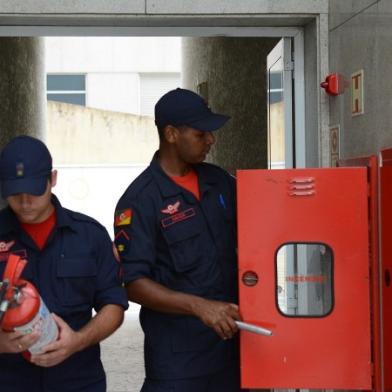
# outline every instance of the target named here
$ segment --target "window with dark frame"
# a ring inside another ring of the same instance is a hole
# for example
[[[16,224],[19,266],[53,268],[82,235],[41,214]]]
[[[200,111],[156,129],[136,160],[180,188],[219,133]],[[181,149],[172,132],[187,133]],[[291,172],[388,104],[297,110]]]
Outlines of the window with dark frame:
[[[82,74],[47,74],[47,98],[48,100],[61,102],[84,106],[86,106],[86,75]]]
[[[331,313],[333,309],[333,251],[328,245],[320,243],[290,243],[282,245],[277,251],[275,260],[276,274],[276,301],[278,309],[283,315],[291,317],[324,317]]]

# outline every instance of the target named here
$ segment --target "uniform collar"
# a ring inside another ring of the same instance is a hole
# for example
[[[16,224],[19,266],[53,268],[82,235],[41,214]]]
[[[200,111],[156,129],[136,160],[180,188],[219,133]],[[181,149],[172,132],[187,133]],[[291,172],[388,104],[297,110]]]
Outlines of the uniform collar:
[[[73,228],[74,222],[69,215],[68,213],[67,215],[67,210],[63,208],[60,202],[57,197],[53,194],[52,193],[52,198],[51,200],[55,208],[56,214],[56,227],[66,227]]]
[[[192,202],[194,200],[189,199],[188,194],[183,188],[178,185],[164,172],[159,163],[158,156],[158,150],[154,155],[149,167],[151,171],[153,176],[157,183],[161,193],[165,198],[175,196],[181,193],[186,197],[188,201]],[[202,195],[218,182],[216,177],[212,175],[211,170],[208,170],[209,165],[205,163],[201,163],[193,165],[193,168],[197,173],[200,191],[200,195]]]
[[[6,234],[15,231],[19,230],[20,227],[15,215],[10,208],[11,207],[5,207],[1,212],[0,231],[0,235]]]
[[[21,230],[20,224],[11,208],[8,206],[1,211],[0,230],[0,235],[2,235]],[[66,210],[62,207],[57,197],[53,193],[51,199],[51,200],[55,208],[56,218],[56,227],[68,227],[72,228],[73,222],[71,218],[66,214]]]

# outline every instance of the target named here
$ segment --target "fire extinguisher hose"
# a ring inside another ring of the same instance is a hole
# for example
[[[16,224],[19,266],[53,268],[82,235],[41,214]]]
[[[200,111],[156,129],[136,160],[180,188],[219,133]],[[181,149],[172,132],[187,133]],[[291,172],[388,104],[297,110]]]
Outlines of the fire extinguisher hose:
[[[11,254],[8,259],[1,284],[0,291],[0,324],[9,306],[12,301],[15,300],[14,295],[14,290],[17,285],[22,272],[26,265],[27,261],[28,260],[22,259],[18,255]]]

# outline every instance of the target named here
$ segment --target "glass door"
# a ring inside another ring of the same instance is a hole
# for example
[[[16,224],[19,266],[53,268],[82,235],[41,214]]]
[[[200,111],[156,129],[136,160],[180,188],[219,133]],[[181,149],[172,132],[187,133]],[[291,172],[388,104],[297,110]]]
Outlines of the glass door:
[[[282,38],[272,51],[268,55],[267,60],[268,104],[268,166],[270,169],[291,168],[295,167],[294,156],[294,139],[293,135],[294,131],[293,104],[293,77],[294,67],[291,38]]]

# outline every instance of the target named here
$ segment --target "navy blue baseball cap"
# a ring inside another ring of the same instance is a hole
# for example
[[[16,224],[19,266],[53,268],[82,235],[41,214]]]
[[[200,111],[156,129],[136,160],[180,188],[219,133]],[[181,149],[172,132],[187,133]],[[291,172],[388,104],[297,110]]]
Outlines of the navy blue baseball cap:
[[[1,193],[4,199],[12,195],[22,193],[26,193],[38,196],[43,194],[47,187],[47,182],[52,169],[52,158],[50,153],[45,144],[38,139],[28,136],[17,136],[10,141],[2,150],[0,156],[0,171]]]
[[[159,129],[163,129],[166,125],[179,126],[187,126],[202,131],[214,131],[222,127],[231,117],[221,114],[213,113],[204,99],[197,94],[187,89],[178,88],[168,92],[159,99],[155,106],[155,123]]]

